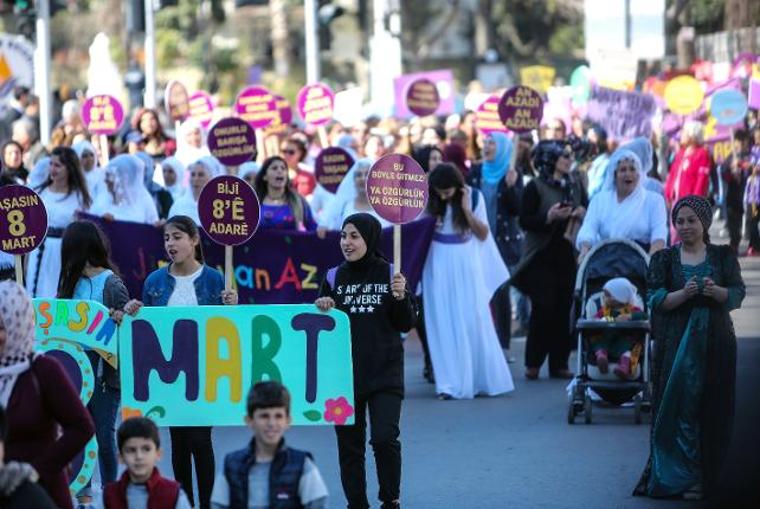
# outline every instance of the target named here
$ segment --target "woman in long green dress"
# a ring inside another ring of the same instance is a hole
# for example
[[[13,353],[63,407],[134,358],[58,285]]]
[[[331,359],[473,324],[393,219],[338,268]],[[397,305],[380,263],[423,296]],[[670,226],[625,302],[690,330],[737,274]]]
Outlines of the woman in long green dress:
[[[655,497],[681,496],[688,499],[698,499],[714,491],[732,430],[735,392],[736,340],[733,324],[729,312],[740,307],[746,292],[737,258],[728,246],[711,245],[708,232],[713,217],[709,201],[697,196],[687,196],[678,201],[672,211],[672,220],[683,243],[656,253],[651,260],[648,276],[648,302],[652,312],[653,362],[653,417],[650,458],[634,494]]]

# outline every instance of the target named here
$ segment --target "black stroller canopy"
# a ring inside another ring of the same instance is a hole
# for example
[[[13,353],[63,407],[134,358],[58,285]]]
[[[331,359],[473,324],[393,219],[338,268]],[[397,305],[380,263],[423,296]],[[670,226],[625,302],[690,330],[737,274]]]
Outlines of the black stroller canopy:
[[[579,279],[583,281],[606,279],[617,277],[626,277],[632,280],[646,281],[648,266],[648,256],[638,245],[632,242],[619,240],[621,241],[609,241],[601,244],[591,251],[585,259],[579,272]]]

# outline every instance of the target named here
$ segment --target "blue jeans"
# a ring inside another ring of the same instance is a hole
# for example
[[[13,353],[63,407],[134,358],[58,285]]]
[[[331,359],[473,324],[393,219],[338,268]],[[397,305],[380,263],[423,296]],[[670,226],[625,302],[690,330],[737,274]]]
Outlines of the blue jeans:
[[[104,488],[106,484],[116,481],[117,475],[118,461],[116,443],[116,423],[118,411],[120,404],[120,391],[105,384],[100,380],[96,380],[95,390],[91,399],[87,406],[93,419],[96,430],[96,438],[98,445],[98,459],[101,483]],[[92,479],[90,479],[85,487],[77,493],[77,497],[92,496],[93,492],[91,487]]]

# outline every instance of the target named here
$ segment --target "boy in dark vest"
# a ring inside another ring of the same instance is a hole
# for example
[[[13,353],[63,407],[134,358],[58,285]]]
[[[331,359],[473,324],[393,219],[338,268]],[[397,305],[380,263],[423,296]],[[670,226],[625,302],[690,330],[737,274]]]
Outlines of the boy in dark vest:
[[[103,504],[106,509],[192,509],[188,499],[182,490],[179,483],[161,476],[156,466],[161,456],[159,430],[152,420],[142,417],[135,417],[124,421],[118,429],[117,439],[120,461],[126,465],[127,469],[118,481],[107,485],[103,494]]]
[[[326,507],[328,493],[323,480],[309,453],[287,447],[283,437],[291,423],[290,408],[290,393],[281,383],[273,381],[255,383],[248,395],[245,423],[255,433],[248,446],[225,457],[223,473],[217,475],[211,499],[212,509],[246,509],[250,508],[289,509],[293,508],[322,509]]]

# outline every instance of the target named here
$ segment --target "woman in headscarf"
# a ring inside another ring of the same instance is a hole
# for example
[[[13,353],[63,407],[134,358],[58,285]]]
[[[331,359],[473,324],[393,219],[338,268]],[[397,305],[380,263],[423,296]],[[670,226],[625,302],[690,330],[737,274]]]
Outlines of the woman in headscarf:
[[[678,245],[660,251],[652,257],[647,278],[647,296],[652,317],[652,336],[654,343],[652,362],[653,404],[650,458],[634,494],[655,497],[682,496],[693,500],[715,492],[732,431],[735,395],[736,339],[730,311],[739,308],[745,296],[745,288],[737,258],[729,245],[712,245],[708,234],[712,219],[712,209],[709,202],[701,196],[686,196],[674,205],[671,215],[681,241]]]
[[[198,210],[198,200],[201,192],[206,183],[213,178],[224,174],[224,167],[214,156],[204,156],[197,161],[191,164],[188,168],[190,175],[190,186],[187,192],[171,205],[168,215],[169,218],[180,215],[190,217],[197,225],[201,225]]]
[[[7,409],[8,431],[5,443],[5,460],[30,463],[40,476],[39,483],[60,508],[71,509],[72,503],[68,485],[67,466],[83,449],[94,433],[93,422],[61,364],[50,356],[40,355],[34,351],[34,327],[35,315],[31,300],[22,287],[12,281],[2,281],[0,285],[0,404]]]
[[[342,226],[340,245],[345,260],[340,266],[329,269],[320,289],[320,296],[315,303],[322,312],[335,308],[347,314],[350,320],[354,381],[354,408],[349,407],[337,417],[336,424],[343,424],[346,417],[354,414],[354,425],[336,427],[342,485],[349,507],[370,508],[366,492],[365,459],[367,412],[370,418],[370,441],[375,454],[380,499],[383,509],[399,508],[401,473],[401,450],[399,425],[402,400],[404,396],[403,365],[403,348],[400,333],[409,331],[414,325],[416,318],[414,303],[403,274],[394,274],[394,269],[379,250],[381,231],[380,223],[370,214],[360,213],[347,217]]]
[[[437,225],[423,270],[422,285],[424,307],[424,323],[435,377],[436,391],[440,399],[469,399],[479,395],[492,396],[512,391],[514,387],[510,372],[501,349],[489,308],[489,302],[494,294],[510,277],[488,227],[485,201],[480,191],[467,185],[458,170],[452,164],[442,163],[429,174],[429,197],[427,213],[436,219]]]
[[[136,156],[124,154],[116,157],[110,161],[106,170],[106,177],[107,193],[102,194],[90,210],[92,214],[102,216],[108,220],[128,221],[144,224],[154,224],[158,222],[159,218],[153,199],[143,184],[145,168],[143,162]]]
[[[570,176],[573,154],[565,142],[544,139],[535,148],[533,154],[533,164],[539,175],[526,185],[521,205],[520,224],[526,233],[524,250],[521,259],[514,271],[511,283],[530,298],[532,307],[526,346],[526,377],[530,380],[537,379],[542,365],[548,354],[550,376],[556,378],[573,378],[573,373],[567,368],[571,341],[570,314],[575,276],[577,268],[573,243],[575,239],[569,240],[566,233],[573,220],[578,221],[583,219],[588,200],[582,186]]]
[[[71,146],[79,158],[81,167],[87,183],[90,194],[93,200],[97,201],[98,197],[106,191],[105,180],[105,170],[98,165],[97,151],[92,143],[86,140],[82,140]]]
[[[188,119],[181,124],[177,137],[177,150],[174,156],[181,162],[184,167],[196,161],[204,156],[211,155],[206,145],[206,134],[198,121],[193,119]]]
[[[646,189],[645,182],[648,177],[638,156],[632,151],[620,148],[610,157],[606,180],[601,192],[591,201],[588,212],[577,237],[576,243],[582,259],[593,246],[606,239],[624,239],[637,242],[646,251],[653,253],[665,247],[668,233],[668,222],[664,199],[660,195]]]
[[[511,269],[519,262],[523,238],[523,234],[518,223],[518,218],[523,187],[523,179],[516,167],[510,169],[512,142],[503,132],[492,132],[483,138],[483,162],[473,165],[467,180],[472,187],[481,191],[484,198],[489,228],[493,235],[504,263]],[[494,294],[491,303],[494,313],[496,328],[501,346],[506,349],[510,349],[512,311],[509,285],[505,283]]]
[[[442,157],[444,162],[453,163],[466,179],[467,178],[469,171],[466,155],[466,150],[461,144],[455,143],[449,143],[444,147]]]
[[[176,157],[169,157],[161,162],[161,168],[165,188],[171,195],[174,202],[187,192],[187,182],[185,170],[185,165]]]
[[[33,189],[39,188],[48,180],[50,173],[50,169],[51,157],[43,157],[33,167],[28,179],[28,186]]]
[[[260,170],[260,166],[257,162],[249,161],[240,165],[238,169],[238,176],[247,182],[253,187],[255,186],[255,178],[257,174]]]
[[[143,184],[152,198],[157,212],[160,219],[164,220],[170,217],[169,213],[174,201],[172,195],[163,187],[153,180],[157,164],[155,159],[145,152],[138,152],[133,155],[144,163],[144,173]]]

